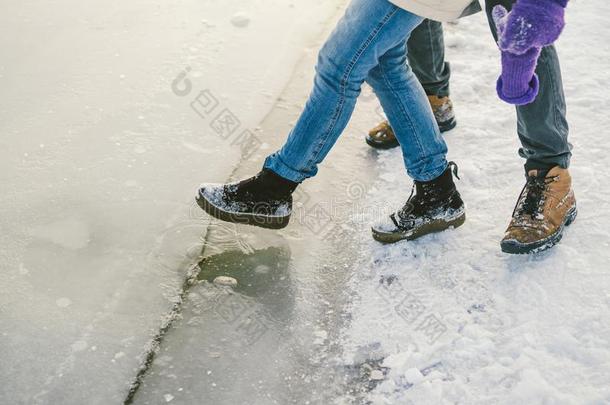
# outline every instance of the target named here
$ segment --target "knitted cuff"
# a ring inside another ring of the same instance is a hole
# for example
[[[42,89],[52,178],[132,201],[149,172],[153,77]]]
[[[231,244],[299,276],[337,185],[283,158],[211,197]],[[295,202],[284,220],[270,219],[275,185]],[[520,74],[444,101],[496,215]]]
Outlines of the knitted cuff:
[[[515,105],[524,105],[532,103],[536,98],[539,92],[539,81],[538,77],[535,73],[529,84],[525,88],[524,92],[519,95],[514,95],[508,96],[504,91],[504,83],[502,75],[498,78],[496,89],[497,89],[497,93],[500,99],[510,104]]]
[[[530,103],[536,98],[539,88],[539,82],[537,77],[534,73],[536,68],[538,58],[541,50],[538,48],[534,48],[522,55],[517,55],[507,52],[502,52],[502,74],[497,84],[497,89],[499,97],[503,100],[511,104],[521,105]]]

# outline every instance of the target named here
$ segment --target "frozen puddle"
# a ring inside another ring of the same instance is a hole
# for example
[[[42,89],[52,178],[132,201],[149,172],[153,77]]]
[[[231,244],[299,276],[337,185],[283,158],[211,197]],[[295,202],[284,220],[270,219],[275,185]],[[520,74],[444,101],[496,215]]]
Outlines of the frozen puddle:
[[[191,289],[182,310],[182,315],[165,338],[155,361],[150,369],[136,398],[138,403],[158,403],[159,398],[171,398],[180,403],[197,403],[202,397],[213,403],[240,403],[247,398],[263,401],[283,395],[276,388],[282,386],[281,369],[275,365],[272,372],[262,373],[274,359],[294,357],[294,345],[286,345],[290,337],[284,331],[289,330],[296,308],[290,262],[291,256],[290,247],[283,238],[274,235],[270,240],[257,246],[240,245],[246,249],[228,250],[205,258],[201,263],[197,282]],[[212,282],[219,276],[234,278],[238,283],[236,287],[220,286]]]

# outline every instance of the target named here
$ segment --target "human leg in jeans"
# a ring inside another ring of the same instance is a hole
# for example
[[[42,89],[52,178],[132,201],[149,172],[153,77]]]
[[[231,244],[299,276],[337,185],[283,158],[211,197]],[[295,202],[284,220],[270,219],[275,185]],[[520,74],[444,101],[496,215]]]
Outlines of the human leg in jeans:
[[[287,225],[291,210],[291,194],[299,183],[317,174],[318,164],[322,162],[348,123],[363,83],[367,79],[379,96],[389,119],[396,127],[396,134],[400,141],[407,173],[416,181],[418,192],[410,204],[411,210],[404,209],[392,217],[396,233],[401,233],[402,239],[419,236],[421,232],[441,230],[441,215],[450,208],[459,215],[448,217],[447,221],[463,221],[463,205],[455,188],[446,158],[447,147],[442,138],[423,89],[406,63],[406,39],[422,19],[384,0],[353,0],[343,17],[320,52],[314,82],[314,87],[304,110],[283,147],[265,160],[263,171],[253,178],[232,185],[206,185],[199,191],[198,202],[210,214],[220,219],[262,226],[279,228]],[[421,227],[435,220],[434,227]],[[435,216],[427,215],[435,208]]]
[[[501,244],[503,251],[510,253],[529,253],[543,250],[552,246],[561,239],[564,227],[572,222],[576,215],[576,204],[568,170],[571,156],[571,146],[568,140],[568,124],[566,118],[566,105],[558,56],[554,46],[549,46],[542,49],[536,70],[540,84],[539,94],[533,103],[517,107],[517,132],[522,145],[518,154],[525,159],[525,169],[527,182],[518,200],[511,223]],[[497,41],[497,30],[492,17],[492,8],[500,4],[510,11],[515,0],[487,0],[486,9],[492,34]]]
[[[449,63],[445,61],[445,52],[444,35],[442,23],[432,20],[426,19],[412,32],[408,42],[408,60],[411,67],[428,96],[433,96],[444,97],[449,96],[450,67]]]
[[[456,122],[452,103],[449,96],[450,65],[445,60],[445,50],[443,28],[442,23],[433,20],[425,19],[418,27],[414,29],[408,41],[408,61],[416,76],[423,87],[433,111],[437,123],[441,132],[449,131],[456,126]],[[380,149],[386,149],[396,147],[399,143],[388,121],[384,121],[371,130],[365,139],[370,146]]]

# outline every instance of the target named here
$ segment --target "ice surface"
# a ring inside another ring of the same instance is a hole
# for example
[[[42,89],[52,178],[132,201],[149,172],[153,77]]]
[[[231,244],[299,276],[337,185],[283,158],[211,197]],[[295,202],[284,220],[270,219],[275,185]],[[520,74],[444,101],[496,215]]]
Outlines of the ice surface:
[[[247,27],[250,23],[250,19],[248,15],[246,13],[242,12],[237,12],[231,19],[231,23],[235,26],[241,28]]]
[[[190,263],[197,262],[209,219],[194,204],[192,194],[201,181],[225,181],[246,152],[241,135],[247,129],[254,131],[286,84],[297,61],[336,10],[336,1],[313,5],[307,1],[247,3],[236,1],[110,1],[101,6],[90,1],[63,0],[51,3],[24,1],[4,5],[0,18],[0,186],[0,403],[99,404],[120,403],[125,397],[151,341],[177,297]],[[241,124],[229,138],[212,121],[223,109],[231,112]],[[204,91],[216,108],[196,109],[191,104]],[[247,14],[250,24],[237,28],[230,22],[239,11]]]

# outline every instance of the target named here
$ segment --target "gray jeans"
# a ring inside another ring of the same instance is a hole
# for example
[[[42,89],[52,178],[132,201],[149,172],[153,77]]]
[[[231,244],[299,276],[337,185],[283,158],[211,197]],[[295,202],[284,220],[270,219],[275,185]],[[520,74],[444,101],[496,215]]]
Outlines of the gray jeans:
[[[568,141],[569,128],[566,118],[566,107],[559,61],[555,48],[551,46],[543,49],[536,71],[540,80],[540,92],[534,103],[517,107],[518,124],[517,129],[522,146],[519,150],[519,155],[526,159],[525,169],[549,169],[555,166],[569,168],[572,147]],[[445,60],[442,23],[426,20],[412,34],[409,43],[409,63],[428,95],[448,96],[449,90],[450,66]],[[494,6],[500,4],[510,10],[515,0],[486,0],[486,9],[492,33],[496,39],[496,31],[490,12]]]
[[[426,19],[412,32],[408,44],[408,58],[410,66],[424,89],[427,95],[435,95],[441,97],[449,96],[450,64],[445,61],[445,49],[442,23]]]

